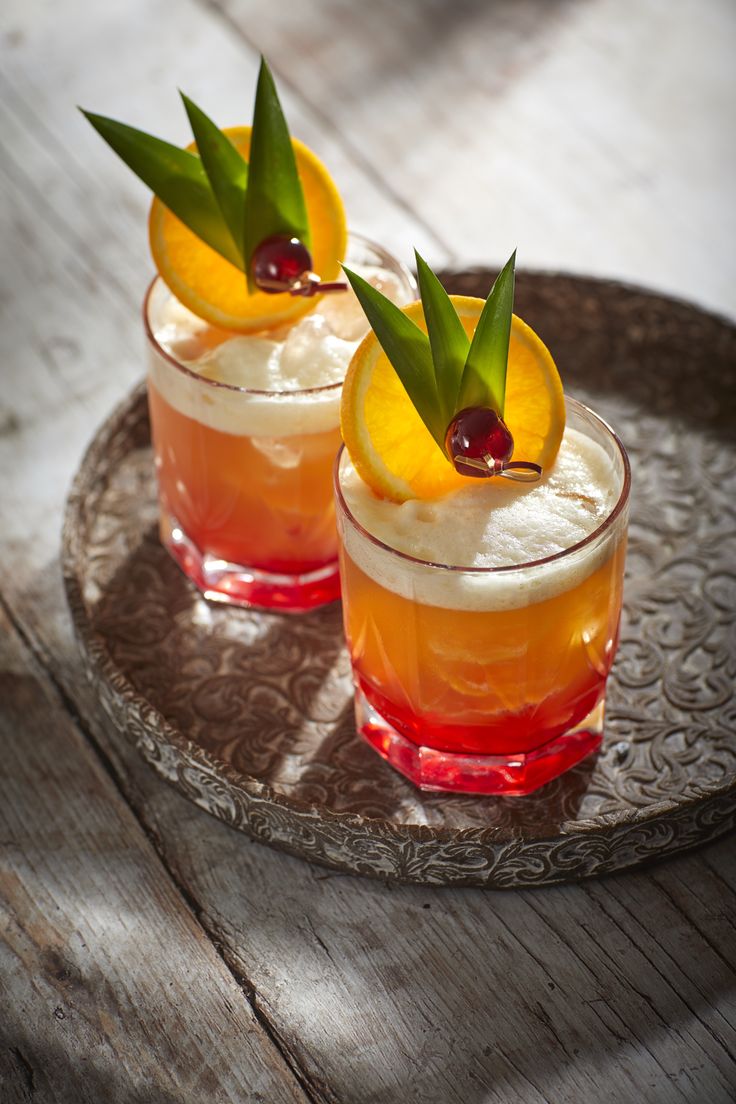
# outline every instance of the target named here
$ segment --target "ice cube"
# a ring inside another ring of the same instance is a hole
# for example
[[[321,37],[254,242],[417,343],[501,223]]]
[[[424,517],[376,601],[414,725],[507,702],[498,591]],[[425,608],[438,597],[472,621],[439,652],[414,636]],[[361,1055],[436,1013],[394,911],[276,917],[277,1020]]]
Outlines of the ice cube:
[[[267,339],[250,336],[234,337],[218,346],[194,364],[196,371],[207,378],[236,386],[258,390],[270,390],[274,388],[275,379],[278,374],[278,344]]]
[[[276,467],[283,469],[296,469],[302,461],[303,449],[291,445],[289,438],[279,438],[260,436],[252,436],[250,440],[252,445]]]
[[[368,329],[368,322],[357,298],[350,287],[346,291],[327,294],[319,306],[319,312],[329,325],[334,335],[345,340],[356,341],[362,339]],[[369,283],[394,302],[398,302],[401,296],[401,285],[397,277],[391,273],[370,271],[365,277]]]
[[[310,314],[293,327],[282,347],[281,358],[281,374],[285,386],[304,388],[324,386],[341,381],[355,347],[355,343],[343,339],[335,335],[325,318],[319,314]]]

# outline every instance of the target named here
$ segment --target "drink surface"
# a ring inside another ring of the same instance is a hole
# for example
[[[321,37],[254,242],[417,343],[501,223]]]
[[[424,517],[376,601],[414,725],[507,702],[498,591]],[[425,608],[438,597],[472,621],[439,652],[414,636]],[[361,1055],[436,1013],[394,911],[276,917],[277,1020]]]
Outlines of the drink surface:
[[[201,421],[212,428],[228,434],[280,436],[321,432],[339,425],[340,387],[349,361],[369,326],[352,290],[325,295],[314,310],[292,325],[254,335],[237,335],[213,327],[186,309],[163,285],[155,285],[148,314],[153,336],[163,351],[199,378],[166,370],[165,362],[152,359],[150,377],[164,399],[183,414]],[[376,287],[399,304],[407,301],[408,292],[396,274],[376,266],[364,266],[363,275]],[[200,400],[201,380],[228,385],[222,388],[211,387],[206,404]]]
[[[485,610],[511,608],[547,598],[575,586],[607,558],[611,548],[593,547],[532,571],[488,573],[488,568],[509,568],[544,559],[574,547],[597,529],[613,509],[621,490],[621,480],[602,446],[578,430],[567,427],[556,462],[538,483],[522,487],[499,478],[469,482],[468,487],[434,500],[412,500],[399,504],[378,498],[360,478],[345,455],[341,464],[340,485],[347,507],[359,524],[381,543],[421,561],[468,570],[427,572],[357,536],[346,525],[344,538],[348,554],[366,575],[381,579],[384,586],[398,594],[425,603],[454,609]]]

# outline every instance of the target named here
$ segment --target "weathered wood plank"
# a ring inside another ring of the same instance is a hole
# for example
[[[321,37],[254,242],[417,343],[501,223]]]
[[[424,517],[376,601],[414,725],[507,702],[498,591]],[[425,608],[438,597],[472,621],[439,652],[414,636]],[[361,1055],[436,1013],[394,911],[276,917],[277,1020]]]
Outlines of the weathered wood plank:
[[[733,1051],[736,1040],[736,938],[733,920],[736,891],[736,856],[731,839],[667,864],[598,883],[526,893],[492,894],[401,889],[340,877],[268,851],[213,822],[166,787],[121,743],[109,740],[94,701],[76,679],[68,639],[48,628],[55,620],[44,615],[58,608],[57,584],[49,574],[46,589],[18,607],[24,624],[47,651],[55,674],[64,679],[115,764],[126,793],[152,835],[169,868],[197,902],[204,922],[293,1062],[306,1070],[310,1084],[324,1084],[325,1098],[361,1102],[375,1099],[529,1101],[640,1099],[655,1102],[686,1100],[728,1101],[736,1086]]]
[[[398,888],[335,875],[261,848],[188,806],[178,794],[160,784],[126,747],[110,744],[127,795],[156,840],[167,865],[200,905],[203,921],[246,988],[254,991],[259,1010],[293,1061],[305,1070],[310,1084],[324,1084],[325,1098],[358,1103],[379,1100],[512,1102],[519,1101],[728,1101],[736,1087],[733,1058],[736,979],[736,942],[723,885],[703,863],[712,863],[728,886],[736,885],[736,857],[730,839],[664,865],[586,886],[503,894]],[[698,898],[698,924],[667,905],[685,886]],[[103,746],[108,742],[92,711],[90,719]]]
[[[150,194],[113,155],[73,106],[77,103],[182,143],[192,138],[176,88],[182,87],[224,126],[250,121],[259,54],[234,36],[222,21],[192,0],[181,0],[174,11],[166,0],[114,0],[105,6],[104,18],[91,19],[83,0],[65,0],[35,17],[20,0],[5,4],[0,118],[5,150],[4,171],[21,183],[38,218],[95,266],[97,279],[128,295],[136,312],[152,266],[148,259],[146,221]],[[413,241],[427,248],[429,237],[404,203],[398,203],[372,167],[356,165],[342,137],[285,85],[282,98],[292,131],[309,145],[329,167],[345,199],[350,226],[408,257]],[[52,244],[47,254],[64,253]],[[26,233],[34,234],[34,225],[25,223]]]
[[[147,191],[115,157],[72,106],[79,102],[182,142],[187,140],[187,123],[175,89],[183,86],[223,124],[243,121],[250,114],[258,59],[252,48],[234,40],[228,29],[190,0],[178,4],[175,17],[165,1],[119,0],[105,6],[104,19],[90,19],[82,0],[37,9],[13,0],[5,6],[0,73],[0,131],[2,141],[0,233],[9,262],[0,269],[0,312],[3,340],[2,373],[24,381],[23,387],[4,387],[0,399],[0,434],[18,465],[14,482],[9,487],[7,539],[13,539],[17,503],[32,499],[36,485],[52,484],[60,501],[75,464],[56,462],[67,440],[77,441],[76,458],[95,425],[143,369],[140,303],[151,273],[146,236]],[[370,174],[354,166],[339,137],[287,91],[284,99],[293,129],[329,163],[345,197],[351,224],[405,256],[412,242],[426,243],[423,231]],[[44,418],[45,447],[38,448],[37,426]],[[30,426],[28,438],[17,431]]]
[[[16,35],[6,39],[1,121],[12,155],[0,168],[5,197],[0,219],[14,268],[1,271],[3,331],[15,386],[3,389],[0,441],[2,593],[34,650],[88,721],[169,871],[189,895],[200,921],[221,949],[292,1068],[302,1071],[313,1099],[357,1104],[398,1099],[481,1104],[641,1100],[725,1102],[733,1097],[734,945],[731,896],[736,878],[731,840],[664,866],[587,886],[505,895],[400,889],[339,877],[269,851],[212,821],[163,784],[125,747],[109,739],[79,669],[61,592],[57,553],[62,497],[86,437],[138,371],[137,302],[146,271],[142,222],[146,196],[67,108],[60,93],[172,136],[186,136],[172,89],[180,83],[223,121],[239,121],[231,109],[234,85],[250,101],[256,54],[203,7],[156,3],[106,4],[104,25],[71,0],[37,13],[16,2],[3,14]],[[433,151],[447,149],[449,81],[467,93],[462,68],[433,53],[438,95],[409,71],[399,80],[391,33],[401,46],[419,26],[413,5],[393,5],[391,29],[375,39],[375,18],[386,6],[347,8],[330,0],[323,10],[333,17],[328,40],[313,4],[290,7],[291,27],[312,67],[292,47],[294,83],[285,101],[295,129],[330,162],[341,157],[343,190],[370,216],[374,234],[395,247],[407,236],[429,252],[439,248],[420,222],[408,223],[405,209],[416,202],[425,221],[443,222],[468,257],[504,251],[468,234],[463,204],[472,212],[474,182],[438,180]],[[497,96],[509,98],[548,44],[535,25],[540,5],[527,3],[500,12],[509,48],[521,25],[531,36],[531,61],[518,54]],[[469,49],[478,64],[484,7],[462,4],[464,31],[451,24],[437,37],[440,5],[425,7],[432,35],[450,60]],[[364,79],[382,58],[386,86],[370,111],[384,129],[382,144],[355,92],[344,93],[356,124],[334,121],[349,69]],[[555,175],[519,208],[556,223],[546,249],[576,230],[577,192],[566,193],[561,214],[547,200]],[[258,0],[248,6],[249,35],[284,67],[281,40],[265,41],[282,17],[273,5],[265,18]],[[90,924],[98,941],[107,935],[102,912],[120,900],[121,868],[113,866],[110,892],[102,869],[92,887],[99,910]],[[109,1001],[125,1001],[136,977],[130,948],[117,983],[113,965],[96,975]],[[395,113],[396,81],[427,105],[423,126],[434,120],[436,147],[407,125],[426,109],[409,103]],[[138,965],[189,961],[155,941],[141,949]],[[34,1068],[21,1047],[21,1059],[8,1051],[15,1087],[27,1091]],[[101,775],[89,761],[70,789],[80,809],[95,796],[82,779]],[[576,15],[598,4],[551,4],[547,30]],[[148,874],[141,880],[147,908],[158,907],[163,891]],[[210,1061],[224,1061],[234,1044],[225,1024]],[[469,110],[456,146],[475,141],[477,115]],[[491,93],[482,84],[468,106],[478,111]],[[353,55],[335,58],[345,47],[341,25],[350,29]],[[173,1045],[189,1038],[175,1023],[169,1032]],[[49,830],[28,813],[27,833]],[[43,994],[59,982],[40,972]],[[79,1045],[89,1065],[95,1039]],[[190,999],[209,1000],[195,984]],[[359,151],[372,168],[355,168]],[[68,886],[68,910],[80,903]],[[476,157],[459,162],[473,171]]]
[[[730,244],[736,235],[736,150],[730,122],[736,89],[736,70],[731,62],[736,32],[736,8],[727,0],[525,0],[512,4],[486,4],[465,0],[397,4],[391,0],[360,4],[347,0],[304,0],[296,5],[275,5],[269,0],[213,0],[243,37],[266,52],[277,72],[375,168],[398,196],[409,197],[418,218],[464,261],[500,263],[518,246],[520,265],[614,276],[668,291],[736,314],[736,262]]]
[[[243,994],[170,879],[146,836],[6,619],[0,611],[0,868],[0,1054],[0,1097],[6,1102],[27,1100],[87,1104],[141,1101],[253,1100],[295,1102],[307,1099]]]

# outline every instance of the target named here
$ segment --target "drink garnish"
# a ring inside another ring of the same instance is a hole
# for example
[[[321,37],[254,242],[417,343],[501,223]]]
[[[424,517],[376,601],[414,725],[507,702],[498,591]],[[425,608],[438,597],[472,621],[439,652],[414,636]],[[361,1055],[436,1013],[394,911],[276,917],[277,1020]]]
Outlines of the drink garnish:
[[[513,460],[514,438],[503,419],[507,369],[513,310],[515,251],[498,276],[481,311],[471,339],[461,321],[451,299],[434,272],[417,252],[417,271],[426,332],[364,279],[344,268],[350,282],[383,349],[399,377],[411,401],[442,453],[462,476],[486,478],[499,475],[529,483],[541,478],[542,468],[536,461]]]
[[[311,307],[314,294],[346,289],[338,268],[346,246],[345,217],[340,197],[324,165],[304,146],[290,136],[270,70],[262,58],[256,94],[252,128],[220,128],[189,98],[181,93],[195,142],[186,150],[104,116],[84,112],[89,122],[155,195],[149,219],[150,247],[159,272],[177,298],[198,315],[221,327],[249,333],[293,320]]]
[[[251,136],[249,179],[245,197],[243,251],[249,290],[253,291],[257,285],[267,291],[291,290],[311,272],[310,237],[309,221],[290,136],[272,76],[266,62],[262,60],[257,84]],[[282,255],[287,263],[280,266],[281,288],[265,287],[259,283],[260,264],[257,257],[265,242],[269,242],[272,256],[276,245],[280,245]]]
[[[565,413],[562,386],[554,362],[543,342],[513,311],[514,254],[500,273],[487,299],[449,296],[425,261],[416,254],[421,300],[399,309],[353,272],[344,269],[372,327],[353,358],[344,384],[341,417],[343,437],[357,472],[376,494],[399,502],[412,498],[431,499],[467,485],[468,478],[502,476],[527,482],[536,481],[556,456],[564,429]]]

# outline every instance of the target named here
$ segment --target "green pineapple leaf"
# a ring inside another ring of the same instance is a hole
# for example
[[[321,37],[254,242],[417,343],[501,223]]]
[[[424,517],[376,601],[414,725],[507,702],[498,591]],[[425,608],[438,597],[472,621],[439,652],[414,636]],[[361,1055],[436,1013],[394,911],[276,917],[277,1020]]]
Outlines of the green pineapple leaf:
[[[416,253],[418,279],[427,335],[399,308],[364,280],[342,265],[345,272],[377,338],[423,422],[446,458],[445,441],[446,432],[455,414],[467,407],[490,407],[503,416],[506,375],[513,305],[515,251],[495,282],[481,313],[472,341],[468,337],[452,302],[439,280],[420,255]]]
[[[455,412],[470,407],[491,407],[502,417],[504,412],[506,377],[513,306],[516,250],[515,250],[495,281],[479,319],[468,353],[456,402]]]
[[[158,197],[165,206],[201,239],[238,268],[244,268],[240,249],[236,247],[199,156],[127,125],[106,117],[82,110],[84,115],[101,136],[121,158]]]
[[[235,247],[241,259],[240,268],[244,267],[242,259],[245,197],[249,166],[230,140],[202,110],[180,90],[201,161],[223,218],[228,228]]]
[[[249,291],[253,291],[255,287],[251,270],[253,254],[260,243],[273,236],[281,235],[297,238],[310,249],[309,228],[306,206],[292,143],[273,79],[267,63],[262,57],[257,87],[253,120],[249,161],[249,174],[244,209],[243,255]]]
[[[437,390],[444,427],[448,426],[456,410],[456,401],[471,342],[446,291],[435,274],[415,249],[418,280],[424,315],[430,343]]]
[[[360,276],[343,265],[343,269],[381,346],[392,365],[420,417],[438,445],[444,451],[444,440],[446,428],[438,395],[430,341],[426,334],[390,300]]]

